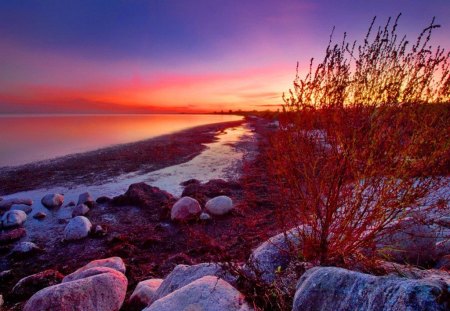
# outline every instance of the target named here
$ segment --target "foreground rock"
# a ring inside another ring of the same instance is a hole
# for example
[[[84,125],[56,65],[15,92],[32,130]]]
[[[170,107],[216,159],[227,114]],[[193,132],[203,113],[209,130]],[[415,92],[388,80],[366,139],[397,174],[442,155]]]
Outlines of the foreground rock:
[[[200,205],[198,201],[190,197],[185,196],[178,200],[173,206],[171,210],[171,219],[177,221],[186,221],[198,218],[201,213],[201,209]]]
[[[170,217],[170,208],[174,201],[175,201],[172,195],[165,191],[142,182],[130,185],[126,193],[122,195],[113,198],[112,203],[115,205],[124,206],[128,205],[140,207],[151,212],[151,217],[155,217],[155,220],[166,219]]]
[[[206,203],[205,207],[208,212],[213,215],[224,215],[230,212],[233,208],[233,204],[232,199],[227,196],[219,196],[210,200]]]
[[[24,211],[18,210],[12,210],[5,213],[2,218],[2,223],[3,227],[8,228],[22,225],[26,220],[27,219],[27,215]]]
[[[50,209],[54,208],[58,208],[62,206],[64,202],[64,195],[60,194],[46,194],[41,200],[42,205]]]
[[[81,194],[80,193],[77,205],[83,204],[90,208],[93,208],[94,206],[95,201],[91,194],[88,192],[86,192]]]
[[[386,256],[388,260],[392,260],[401,263],[405,262],[418,265],[426,265],[434,260],[436,256],[436,243],[437,241],[436,230],[426,224],[418,223],[412,218],[406,218],[394,226],[394,233],[384,238],[380,241],[379,248],[382,255]]]
[[[80,268],[74,272],[64,277],[63,282],[69,282],[71,281],[79,278],[79,274],[87,270],[94,268],[107,268],[115,270],[125,275],[126,269],[125,265],[123,261],[120,257],[111,257],[109,258],[101,259],[92,261],[90,262],[86,265]]]
[[[343,310],[448,310],[448,293],[449,280],[437,279],[409,279],[389,276],[385,277],[378,277],[333,267],[318,267],[309,270],[301,277],[298,283],[293,305],[293,311],[308,310],[338,311]]]
[[[150,279],[143,281],[139,282],[131,296],[129,300],[129,304],[133,309],[140,310],[148,306],[156,300],[156,292],[159,287],[163,281],[163,279]]]
[[[162,311],[185,310],[219,311],[243,311],[252,309],[245,301],[243,295],[227,282],[215,276],[205,276],[183,287],[156,301],[144,310],[147,311]]]
[[[295,248],[299,246],[300,242],[300,235],[302,231],[307,229],[304,227],[297,227],[299,228],[294,228],[284,233],[281,233],[271,238],[263,243],[253,251],[244,269],[247,272],[254,276],[258,276],[261,280],[267,284],[269,284],[273,282],[277,276],[276,271],[280,269],[284,270],[288,265],[291,259],[291,255],[295,253]]]
[[[64,276],[59,272],[55,270],[46,270],[35,274],[31,275],[21,279],[12,289],[11,293],[15,299],[26,299],[30,297],[35,293],[43,288],[55,285],[61,283]]]
[[[87,237],[92,227],[90,220],[83,216],[77,216],[73,218],[72,218],[66,226],[64,230],[64,239],[69,241],[72,240],[78,240]]]
[[[241,190],[242,188],[240,184],[236,182],[229,182],[222,179],[214,179],[202,184],[197,180],[193,179],[182,183],[185,187],[182,194],[182,197],[187,196],[194,198],[198,201],[203,205],[211,198],[224,195],[229,196],[235,192]]]
[[[47,310],[54,310],[67,311],[72,310],[95,311],[116,311],[120,309],[124,300],[128,283],[126,278],[122,273],[110,268],[103,267],[101,268],[94,268],[85,270],[83,274],[79,274],[79,278],[74,280],[45,288],[39,291],[31,297],[24,307],[24,311]]]
[[[161,298],[182,287],[192,282],[205,276],[214,276],[219,277],[232,284],[235,284],[236,278],[229,273],[224,270],[219,264],[215,263],[203,263],[191,266],[185,265],[177,265],[173,270],[164,280],[157,290],[156,295],[157,299]]]
[[[32,211],[33,210],[31,206],[20,204],[22,205],[16,205],[11,207],[11,210],[20,210],[26,213],[26,214],[30,214]]]
[[[88,206],[84,204],[79,204],[73,209],[72,213],[72,217],[81,216],[83,216],[87,214],[90,210]]]
[[[9,198],[11,199],[6,199],[0,200],[0,210],[9,210],[12,206],[16,204],[19,205],[25,205],[30,206],[34,203],[33,202],[31,199],[21,198]]]

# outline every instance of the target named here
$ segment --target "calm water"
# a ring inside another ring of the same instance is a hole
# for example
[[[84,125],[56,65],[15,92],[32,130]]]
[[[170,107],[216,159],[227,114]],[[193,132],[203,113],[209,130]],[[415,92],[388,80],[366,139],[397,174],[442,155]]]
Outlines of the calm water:
[[[121,115],[45,116],[0,116],[0,167],[18,165],[41,160],[49,159],[70,154],[93,150],[108,146],[124,143],[137,141],[170,133],[201,125],[238,120],[243,118],[239,116],[227,115],[198,115],[157,114],[153,115]]]

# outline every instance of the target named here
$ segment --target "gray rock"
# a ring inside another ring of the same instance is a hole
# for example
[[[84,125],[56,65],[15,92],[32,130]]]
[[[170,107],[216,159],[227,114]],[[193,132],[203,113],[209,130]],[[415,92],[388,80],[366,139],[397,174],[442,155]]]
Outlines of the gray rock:
[[[301,311],[316,310],[329,311],[352,310],[423,310],[448,310],[448,302],[439,298],[448,295],[448,280],[438,279],[410,279],[391,276],[379,277],[333,267],[317,267],[307,271],[300,279],[298,283],[293,305],[293,311]]]
[[[80,216],[84,216],[85,215],[90,211],[89,207],[88,207],[84,204],[79,204],[73,209],[72,213],[72,217]]]
[[[232,284],[236,283],[237,278],[232,275],[224,270],[219,264],[215,263],[203,263],[191,266],[185,265],[177,265],[173,270],[164,280],[158,289],[156,294],[157,299],[161,298],[182,287],[192,282],[205,276],[214,276],[219,277]]]
[[[195,219],[199,216],[201,212],[201,208],[199,202],[191,197],[185,196],[178,200],[173,206],[171,210],[171,219],[178,221],[185,221]]]
[[[31,199],[15,198],[9,198],[11,199],[6,199],[0,200],[0,210],[8,210],[14,205],[25,205],[30,206],[34,203],[33,202]]]
[[[130,305],[135,309],[142,309],[148,306],[156,300],[156,292],[159,287],[163,281],[163,279],[150,279],[143,281],[139,282],[136,287],[129,300]]]
[[[53,208],[57,208],[61,207],[64,202],[64,195],[62,194],[57,194],[46,194],[41,200],[42,205],[43,205],[48,208],[52,209]]]
[[[208,213],[202,212],[199,217],[200,220],[204,220],[204,221],[212,219],[211,218],[211,217]]]
[[[77,205],[82,204],[84,204],[90,208],[93,208],[94,206],[95,201],[91,194],[88,192],[86,192],[81,194],[80,193]]]
[[[81,239],[87,237],[92,227],[90,220],[83,216],[77,216],[73,218],[72,218],[66,226],[64,230],[64,239],[69,241],[72,240],[76,240]]]
[[[113,269],[105,268],[92,268],[95,269],[103,269],[95,271],[98,273],[89,274],[86,269],[84,277],[45,288],[39,291],[30,298],[23,309],[24,311],[47,310],[69,311],[70,310],[97,311],[118,311],[122,306],[126,293],[128,283],[126,277],[121,273]]]
[[[125,265],[123,261],[120,257],[111,257],[109,258],[101,259],[92,261],[80,268],[74,272],[64,277],[63,282],[69,282],[73,280],[78,279],[80,274],[87,270],[94,268],[107,268],[115,270],[125,275],[126,269]]]
[[[19,242],[19,243],[15,245],[12,251],[12,253],[17,255],[28,254],[38,252],[43,250],[34,243],[30,242]]]
[[[297,227],[299,228],[294,228],[284,233],[281,233],[270,238],[255,249],[251,254],[244,270],[251,275],[258,276],[261,280],[267,284],[269,284],[273,282],[277,276],[276,271],[280,269],[282,270],[286,268],[291,260],[291,255],[300,244],[300,233],[307,227]]]
[[[5,228],[13,227],[22,225],[26,220],[27,216],[25,212],[20,210],[12,210],[5,213],[2,218],[2,223]]]
[[[246,311],[253,310],[245,301],[245,297],[231,285],[225,281],[215,276],[204,276],[160,299],[156,301],[143,311],[159,311],[188,310],[217,311]]]
[[[207,201],[205,207],[208,212],[213,215],[224,215],[230,212],[233,208],[233,203],[231,198],[227,196],[223,195],[222,196],[218,196],[214,198]]]
[[[394,233],[382,238],[378,243],[379,252],[389,260],[391,260],[402,263],[407,262],[407,263],[424,265],[434,260],[436,256],[436,247],[437,237],[436,230],[426,224],[418,223],[412,218],[407,218],[393,225]]]

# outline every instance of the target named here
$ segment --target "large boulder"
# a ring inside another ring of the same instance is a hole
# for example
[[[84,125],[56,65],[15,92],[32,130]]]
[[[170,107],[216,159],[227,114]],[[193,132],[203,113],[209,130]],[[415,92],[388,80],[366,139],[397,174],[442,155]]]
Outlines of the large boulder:
[[[9,198],[11,199],[6,199],[0,200],[0,210],[9,210],[12,206],[16,204],[19,205],[25,205],[30,206],[34,203],[33,202],[31,199],[23,198]]]
[[[170,208],[174,201],[173,196],[169,193],[156,187],[154,187],[142,182],[130,185],[126,193],[122,195],[113,198],[112,202],[114,205],[123,206],[130,205],[139,207],[149,211],[156,220],[169,218],[170,212]]]
[[[129,304],[134,308],[132,309],[141,310],[148,306],[156,300],[156,292],[159,287],[163,281],[163,279],[151,279],[143,281],[138,283],[129,300]]]
[[[63,282],[68,282],[73,280],[79,278],[79,274],[89,269],[102,267],[102,268],[106,267],[107,268],[113,269],[122,273],[123,274],[125,274],[126,270],[125,264],[124,264],[123,260],[119,257],[111,257],[109,258],[101,259],[92,261],[87,264],[84,266],[78,269],[74,272],[70,274],[65,277],[64,278]]]
[[[178,221],[185,221],[195,219],[200,215],[202,210],[198,201],[190,197],[183,197],[177,201],[173,206],[171,210],[171,219]]]
[[[436,250],[437,234],[436,229],[429,225],[418,222],[412,218],[407,218],[393,225],[391,229],[392,233],[382,238],[378,244],[379,252],[388,259],[391,260],[402,263],[404,262],[413,264],[426,265],[430,262],[434,261],[436,256]]]
[[[436,278],[432,279],[410,279],[391,276],[379,277],[334,267],[316,267],[305,272],[298,282],[292,310],[297,311],[320,310],[324,311],[365,310],[446,310],[450,307],[448,299],[449,291],[449,279]]]
[[[64,276],[59,272],[55,270],[47,270],[28,276],[19,280],[17,284],[12,289],[11,293],[15,299],[26,299],[30,297],[35,293],[43,288],[55,285],[61,283]]]
[[[79,204],[73,209],[72,213],[72,217],[81,216],[83,216],[87,214],[90,210],[88,206],[84,204]]]
[[[45,288],[39,291],[30,298],[23,309],[24,311],[47,310],[70,311],[74,310],[93,311],[118,311],[122,306],[126,293],[128,283],[126,277],[121,273],[113,269],[104,267],[102,268],[94,268],[86,270],[83,275],[80,274],[78,278],[72,281],[63,283]],[[90,270],[97,270],[90,273]]]
[[[83,204],[89,207],[89,208],[93,208],[94,206],[95,201],[93,197],[89,192],[86,192],[81,194],[80,193],[77,205]]]
[[[199,264],[190,266],[186,265],[177,265],[173,270],[164,280],[157,290],[156,295],[157,299],[161,298],[182,287],[192,282],[205,276],[214,276],[219,277],[232,284],[235,284],[237,279],[232,275],[226,271],[224,269],[222,266],[216,263],[203,263]]]
[[[27,219],[27,215],[24,211],[18,210],[12,210],[5,213],[2,218],[2,223],[5,228],[13,227],[22,225],[26,220]]]
[[[87,237],[92,227],[90,220],[83,216],[77,216],[73,218],[72,218],[66,226],[64,230],[64,239],[69,241],[72,240],[78,240]]]
[[[227,282],[215,276],[204,276],[160,299],[156,301],[143,311],[162,311],[185,310],[220,311],[226,310],[229,311],[245,311],[253,309],[245,302],[245,297],[237,290]]]
[[[276,279],[277,271],[285,269],[291,260],[291,256],[299,246],[301,241],[301,234],[307,227],[297,227],[274,236],[264,242],[252,252],[244,269],[248,273],[253,276],[255,276],[267,284],[271,284]]]
[[[65,195],[56,193],[57,194],[46,194],[41,200],[42,205],[43,205],[48,208],[52,209],[53,208],[58,208],[62,206],[64,202],[64,196]]]
[[[233,208],[233,203],[231,198],[227,196],[219,196],[209,200],[206,204],[205,207],[208,212],[213,215],[224,215],[230,212]]]

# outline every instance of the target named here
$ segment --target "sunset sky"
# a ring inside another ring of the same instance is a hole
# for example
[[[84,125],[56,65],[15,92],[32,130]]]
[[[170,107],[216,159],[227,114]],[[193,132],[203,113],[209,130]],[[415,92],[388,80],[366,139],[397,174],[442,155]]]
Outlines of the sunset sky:
[[[351,39],[362,39],[372,18],[375,14],[383,25],[388,17],[402,13],[399,34],[407,34],[412,41],[435,15],[437,23],[443,26],[435,32],[434,41],[449,50],[450,46],[450,0],[315,0],[260,0],[256,1],[236,0],[185,0],[73,1],[69,0],[15,1],[1,0],[0,5],[0,113],[140,113],[163,112],[207,112],[233,109],[254,110],[275,109],[281,102],[281,94],[289,88],[294,77],[296,62],[299,61],[301,70],[307,67],[311,57],[321,58],[334,25],[337,40],[346,31]]]

